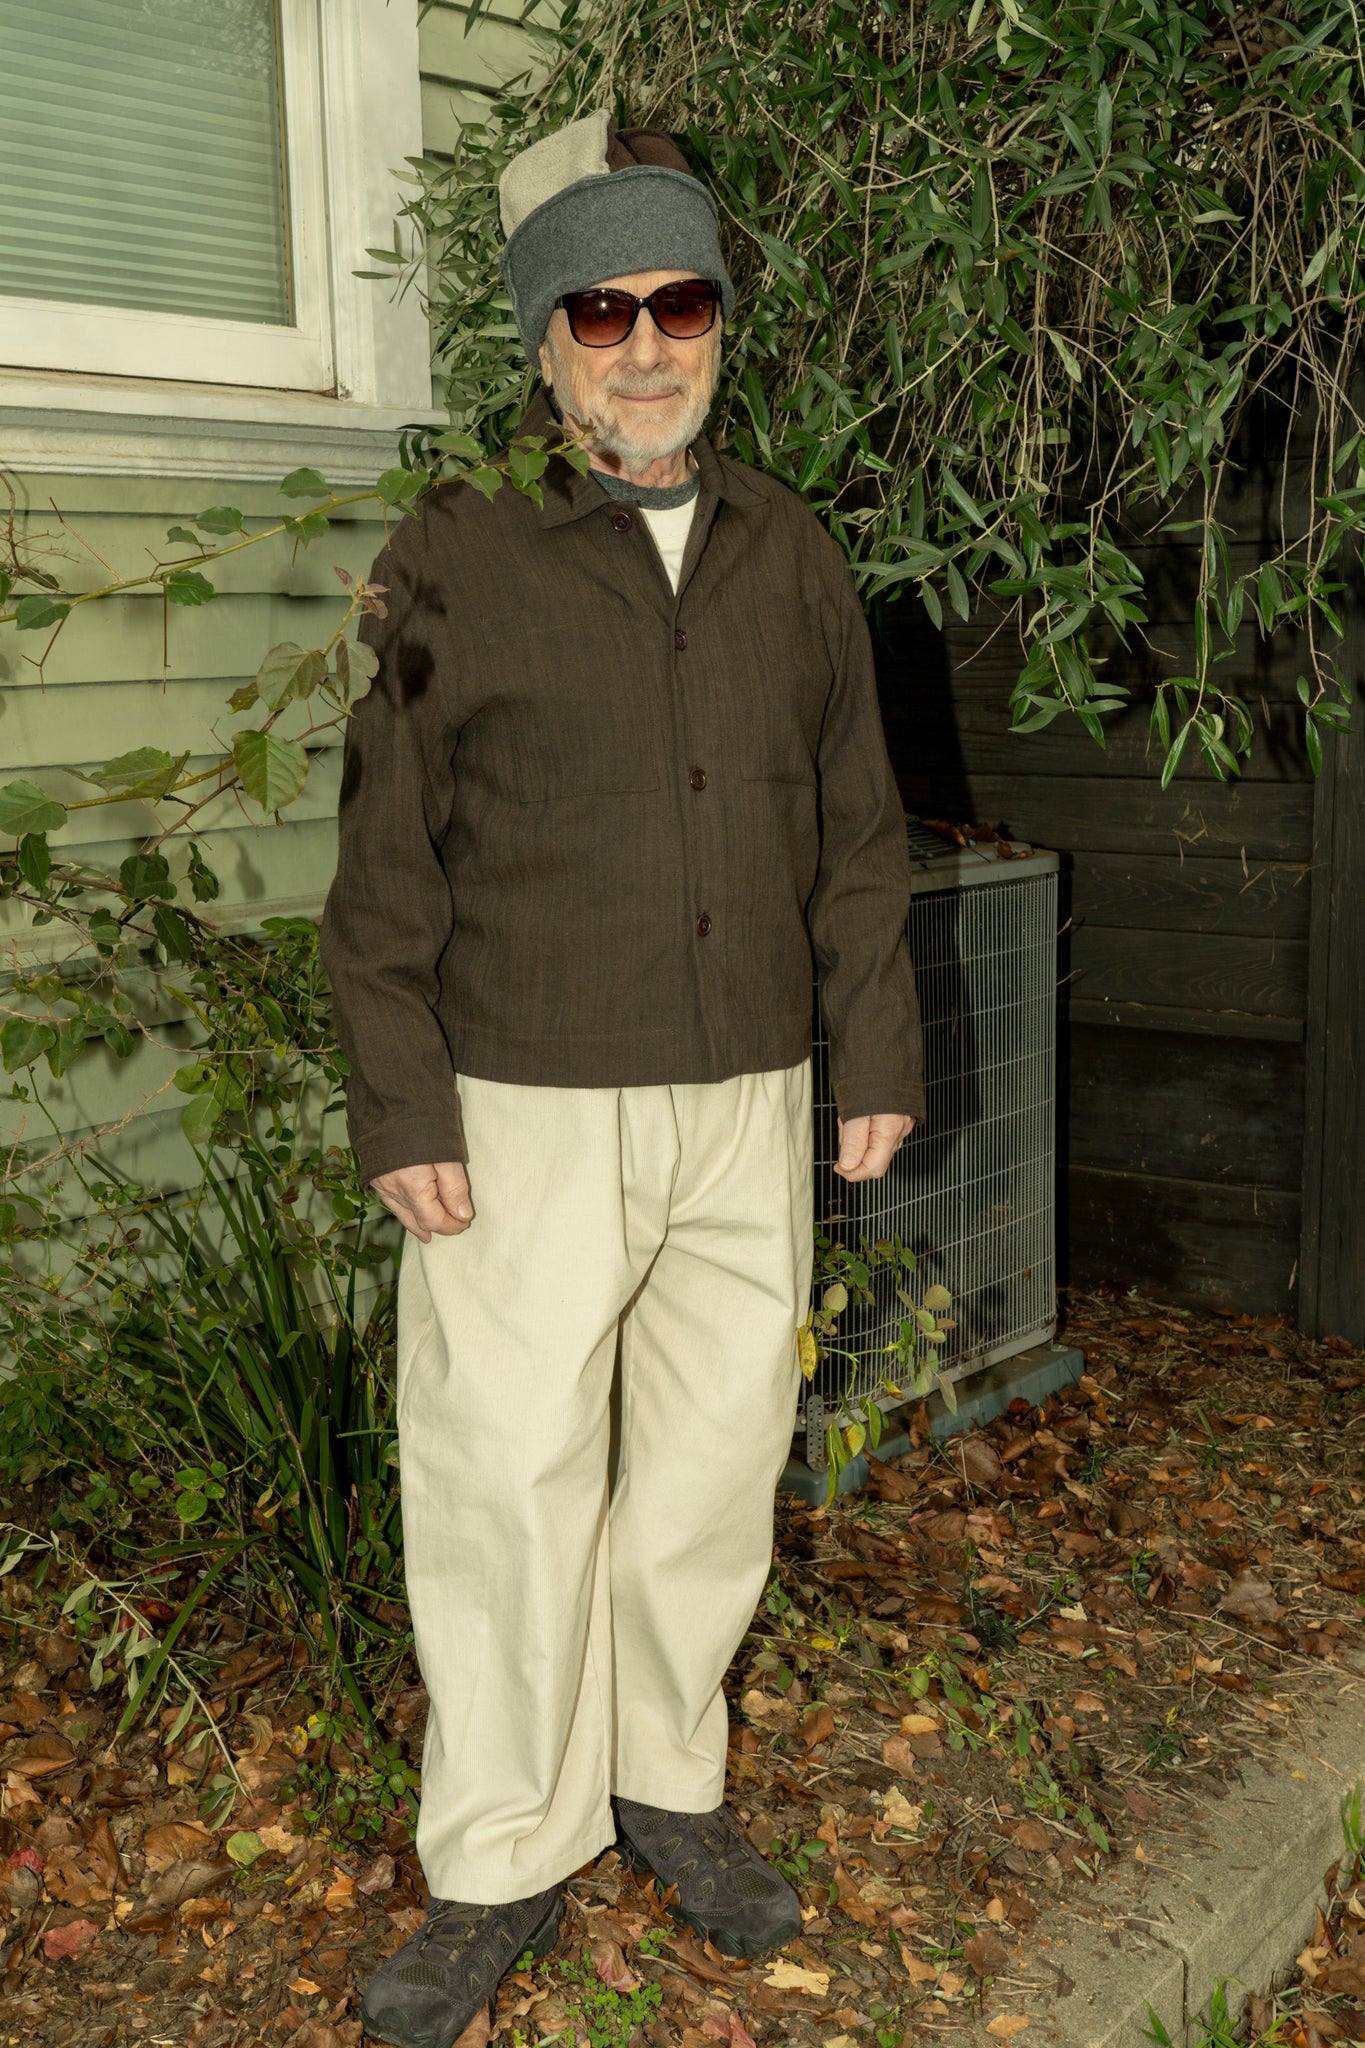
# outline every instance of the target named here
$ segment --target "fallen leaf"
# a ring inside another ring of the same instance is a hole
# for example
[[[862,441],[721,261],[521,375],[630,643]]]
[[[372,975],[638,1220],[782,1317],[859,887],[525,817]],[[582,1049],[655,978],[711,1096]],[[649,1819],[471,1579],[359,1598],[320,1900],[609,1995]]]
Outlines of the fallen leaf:
[[[1000,1459],[990,1444],[980,1437],[966,1436],[952,1440],[951,1461],[969,1483],[986,1488],[993,1488],[1000,1478],[1002,1467]]]
[[[1052,1840],[1042,1823],[1035,1819],[1027,1818],[1016,1823],[1011,1831],[1013,1839],[1019,1846],[1034,1853],[1048,1853],[1052,1846]]]
[[[385,1852],[376,1856],[366,1871],[356,1882],[356,1890],[364,1896],[371,1896],[391,1890],[395,1884],[396,1869],[393,1857]]]
[[[833,1874],[837,1903],[840,1909],[858,1924],[866,1926],[876,1925],[876,1909],[865,1901],[857,1885],[841,1862],[836,1861]]]
[[[325,1911],[334,1915],[345,1911],[352,1906],[355,1889],[355,1879],[346,1873],[339,1873],[325,1894],[321,1903]]]
[[[737,2012],[731,2011],[723,2016],[707,2015],[702,2022],[701,2032],[708,2037],[728,2044],[728,2048],[756,2048],[756,2044]]]
[[[906,1971],[912,1983],[920,1984],[937,1982],[938,1974],[937,1967],[920,1958],[906,1954],[903,1959]]]
[[[304,1976],[300,1975],[288,1983],[287,1988],[290,1992],[304,1996],[309,1996],[318,1994],[322,1988],[316,1982]]]
[[[32,1780],[67,1768],[76,1761],[76,1752],[70,1743],[55,1735],[38,1735],[22,1745],[15,1759],[17,1766],[27,1780]]]
[[[266,1852],[266,1845],[259,1834],[253,1831],[239,1831],[232,1834],[224,1845],[226,1853],[231,1860],[240,1867],[247,1868]]]
[[[958,1974],[945,1969],[941,1973],[938,1980],[939,1994],[948,1997],[954,1997],[965,1987],[967,1980]]]
[[[993,1896],[986,1905],[985,1916],[990,1922],[997,1923],[1005,1921],[1008,1917],[1007,1909],[1002,1899],[997,1896]]]
[[[916,1775],[916,1753],[905,1736],[897,1734],[886,1738],[881,1745],[882,1762],[899,1777],[913,1780]]]
[[[280,1823],[274,1823],[263,1827],[256,1831],[264,1849],[287,1855],[297,1846],[300,1838]]]
[[[1124,1790],[1125,1801],[1129,1809],[1138,1820],[1145,1821],[1152,1819],[1158,1810],[1158,1804],[1149,1794],[1127,1786]]]
[[[993,1929],[988,1928],[979,1931],[963,1943],[962,1951],[964,1959],[980,1977],[1000,1974],[1008,1968],[1009,1957],[1003,1941]]]
[[[909,1736],[939,1732],[942,1724],[935,1716],[922,1713],[911,1713],[903,1716],[900,1725],[902,1734]]]
[[[893,1784],[883,1796],[881,1810],[882,1819],[890,1826],[913,1831],[919,1829],[923,1816],[923,1806],[909,1802],[898,1785]]]
[[[162,1823],[149,1828],[143,1836],[141,1846],[149,1868],[159,1870],[192,1857],[197,1853],[217,1848],[215,1838],[209,1830],[197,1823],[175,1821]]]
[[[797,1731],[809,1751],[813,1749],[835,1733],[835,1718],[833,1710],[828,1704],[822,1702],[808,1711],[801,1719]]]
[[[782,1957],[777,1957],[769,1965],[764,1981],[771,1987],[780,1990],[795,1990],[823,1999],[828,1993],[830,1978],[828,1972],[807,1967]]]
[[[121,1859],[107,1818],[101,1814],[90,1832],[86,1846],[86,1858],[92,1873],[105,1890],[112,1892],[125,1880]]]
[[[97,1937],[99,1929],[93,1921],[81,1918],[46,1929],[42,1939],[43,1950],[49,1960],[72,1958],[82,1953]]]
[[[1019,2014],[998,2014],[986,2024],[986,2031],[996,2038],[1008,2040],[1013,2039],[1027,2029],[1030,2023],[1030,2016]]]
[[[145,1899],[145,1910],[152,1912],[178,1907],[187,1900],[210,1893],[227,1877],[235,1872],[236,1866],[224,1858],[182,1860],[165,1868],[156,1878]]]
[[[1087,1692],[1078,1692],[1073,1697],[1072,1705],[1075,1712],[1085,1714],[1107,1713],[1108,1709],[1105,1701],[1093,1693]]]
[[[627,1967],[621,1947],[613,1940],[598,1940],[591,1943],[590,1956],[593,1968],[598,1978],[609,1990],[619,1993],[628,1993],[637,1989],[640,1979]]]
[[[1285,1611],[1276,1599],[1273,1590],[1265,1580],[1251,1570],[1244,1570],[1234,1574],[1228,1591],[1219,1603],[1219,1610],[1252,1622],[1275,1622],[1281,1619]]]

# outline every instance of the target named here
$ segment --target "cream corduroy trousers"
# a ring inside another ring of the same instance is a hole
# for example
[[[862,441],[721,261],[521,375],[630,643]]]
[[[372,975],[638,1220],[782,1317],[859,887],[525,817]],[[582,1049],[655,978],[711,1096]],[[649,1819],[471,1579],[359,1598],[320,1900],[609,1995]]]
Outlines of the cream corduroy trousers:
[[[460,1078],[476,1221],[461,1236],[406,1241],[399,1281],[398,1412],[406,1570],[419,1662],[430,1697],[417,1843],[433,1895],[489,1905],[527,1896],[569,1875],[614,1840],[611,1794],[684,1812],[714,1809],[722,1797],[728,1734],[721,1679],[752,1617],[770,1566],[775,1485],[790,1445],[798,1372],[796,1333],[808,1305],[813,1250],[810,1063],[712,1084],[564,1090]],[[619,1355],[619,1440],[610,1479],[612,1383]]]

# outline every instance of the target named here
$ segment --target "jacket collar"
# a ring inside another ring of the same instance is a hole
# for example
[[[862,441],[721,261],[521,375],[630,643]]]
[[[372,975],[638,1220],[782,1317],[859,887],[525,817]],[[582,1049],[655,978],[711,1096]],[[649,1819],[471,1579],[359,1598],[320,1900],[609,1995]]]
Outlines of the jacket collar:
[[[542,481],[544,503],[541,522],[547,526],[559,526],[576,520],[612,502],[590,476],[582,475],[560,457],[552,457]],[[744,466],[719,455],[704,433],[690,445],[700,473],[702,496],[725,501],[742,510],[761,502],[763,496],[745,474]],[[537,392],[517,428],[517,436],[539,435],[552,447],[563,435],[543,385]]]

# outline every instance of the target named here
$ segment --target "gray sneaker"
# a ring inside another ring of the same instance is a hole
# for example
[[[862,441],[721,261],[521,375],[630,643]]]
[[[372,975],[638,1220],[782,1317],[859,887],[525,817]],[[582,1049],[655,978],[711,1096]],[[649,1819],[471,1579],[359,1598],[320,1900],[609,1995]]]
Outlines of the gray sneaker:
[[[677,1886],[676,1916],[711,1940],[720,1951],[736,1957],[752,1957],[786,1944],[800,1933],[803,1921],[796,1892],[752,1847],[724,1806],[703,1814],[678,1813],[620,1799],[616,1803],[622,1845],[629,1861],[652,1870],[665,1886]]]
[[[368,1981],[360,2011],[367,2034],[396,2048],[451,2048],[479,2010],[491,2000],[501,1979],[528,1950],[537,1959],[550,1952],[558,1935],[562,1894],[559,1885],[525,1900],[494,1906],[432,1900],[425,1923]]]

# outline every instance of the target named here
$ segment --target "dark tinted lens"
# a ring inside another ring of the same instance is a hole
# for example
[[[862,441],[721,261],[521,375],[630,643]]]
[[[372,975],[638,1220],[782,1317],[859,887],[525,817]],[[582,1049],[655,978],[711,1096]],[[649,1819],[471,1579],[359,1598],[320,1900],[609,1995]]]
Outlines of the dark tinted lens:
[[[715,293],[712,285],[704,280],[688,280],[672,285],[661,287],[651,296],[650,305],[655,321],[666,335],[678,339],[695,338],[708,331],[713,323],[715,310]]]
[[[629,331],[635,310],[634,300],[623,293],[598,290],[565,295],[564,303],[571,334],[583,346],[609,346],[621,342]]]

